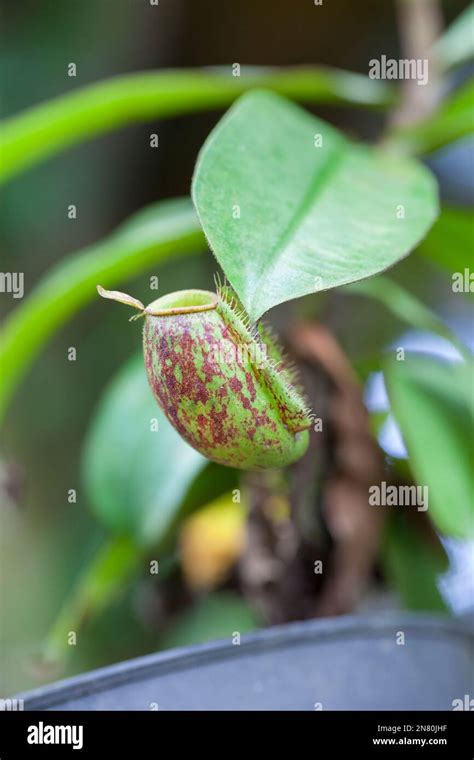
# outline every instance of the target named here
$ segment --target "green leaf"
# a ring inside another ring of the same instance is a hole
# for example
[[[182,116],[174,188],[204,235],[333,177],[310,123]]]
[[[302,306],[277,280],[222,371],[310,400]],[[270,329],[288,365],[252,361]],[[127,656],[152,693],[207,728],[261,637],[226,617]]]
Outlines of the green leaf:
[[[415,296],[390,278],[382,275],[347,286],[344,290],[350,294],[366,296],[379,301],[393,314],[403,322],[417,329],[430,331],[450,341],[465,357],[470,357],[470,352],[445,323],[430,309]]]
[[[393,413],[400,427],[408,450],[411,467],[420,486],[428,486],[428,513],[437,527],[443,534],[459,537],[468,537],[474,535],[473,428],[474,418],[472,384],[473,370],[472,363],[443,363],[433,358],[410,355],[403,361],[389,361],[385,368],[387,387]]]
[[[406,255],[426,233],[437,215],[436,183],[430,173],[417,163],[351,144],[334,128],[273,93],[256,91],[243,96],[228,112],[208,138],[200,154],[193,179],[193,199],[209,243],[225,273],[253,321],[272,307],[287,300],[361,279],[382,271]],[[406,218],[398,218],[403,205]]]
[[[84,482],[94,513],[112,531],[131,537],[141,546],[151,546],[165,541],[177,519],[185,497],[196,477],[207,464],[207,460],[187,444],[171,425],[157,404],[148,385],[142,355],[127,363],[103,394],[86,439],[83,464]]]
[[[0,331],[0,418],[13,392],[36,355],[47,340],[53,334],[85,304],[97,296],[96,285],[99,283],[109,288],[157,263],[176,256],[189,254],[203,249],[205,242],[194,211],[188,199],[178,199],[154,204],[135,215],[103,241],[65,258],[46,274],[36,288],[5,320]]]
[[[255,86],[269,87],[290,97],[314,102],[350,104],[356,106],[385,106],[391,101],[393,89],[382,82],[377,82],[361,75],[324,67],[310,68],[273,69],[269,67],[242,67],[239,77],[234,77],[230,66],[225,69],[189,70],[134,73],[93,84],[29,109],[2,122],[0,148],[2,159],[0,167],[0,182],[10,178],[40,161],[64,149],[80,142],[133,123],[168,117],[226,106],[242,93]]]
[[[437,42],[435,46],[434,51],[445,70],[459,65],[471,60],[474,56],[474,4],[470,4],[452,23]]]
[[[87,620],[95,616],[122,592],[139,567],[141,556],[140,550],[129,538],[117,537],[105,541],[92,556],[63,605],[45,640],[42,653],[46,662],[57,661],[63,658],[70,649],[68,639],[69,634],[72,630],[77,634]]]
[[[438,111],[425,120],[409,125],[395,129],[393,135],[399,146],[412,153],[425,154],[438,149],[447,144],[471,134],[474,128],[474,80],[470,80],[441,105]]]
[[[417,250],[418,253],[435,262],[451,274],[458,273],[463,273],[465,268],[472,268],[472,264],[474,244],[474,224],[472,210],[443,206],[439,218]]]
[[[437,586],[437,577],[447,570],[448,564],[447,558],[441,544],[432,544],[422,533],[409,523],[406,516],[401,514],[393,514],[389,519],[386,528],[382,551],[382,562],[388,579],[398,592],[405,607],[410,610],[419,611],[446,612],[447,606]]]
[[[237,470],[208,461],[206,466],[199,474],[193,484],[192,488],[185,498],[183,505],[183,514],[187,515],[192,513],[197,509],[217,499],[221,496],[239,487],[239,475]]]
[[[160,640],[160,649],[188,646],[210,640],[226,638],[231,641],[233,632],[237,631],[242,634],[255,630],[259,625],[259,621],[244,599],[231,592],[219,592],[208,595],[188,611],[182,614],[180,618]]]

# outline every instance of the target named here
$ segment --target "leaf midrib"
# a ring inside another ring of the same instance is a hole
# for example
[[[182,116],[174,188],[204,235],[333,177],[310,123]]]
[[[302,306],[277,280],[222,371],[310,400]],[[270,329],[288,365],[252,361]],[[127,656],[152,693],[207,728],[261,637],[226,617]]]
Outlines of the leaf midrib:
[[[315,170],[313,179],[302,202],[270,252],[270,266],[266,261],[260,260],[259,270],[254,280],[258,284],[258,288],[254,287],[247,306],[250,317],[256,322],[265,312],[259,313],[254,308],[256,297],[262,285],[270,279],[273,273],[278,267],[283,253],[296,231],[314,207],[316,198],[325,189],[328,179],[336,170],[346,156],[347,150],[347,142],[341,136],[332,147],[331,154],[322,168]]]

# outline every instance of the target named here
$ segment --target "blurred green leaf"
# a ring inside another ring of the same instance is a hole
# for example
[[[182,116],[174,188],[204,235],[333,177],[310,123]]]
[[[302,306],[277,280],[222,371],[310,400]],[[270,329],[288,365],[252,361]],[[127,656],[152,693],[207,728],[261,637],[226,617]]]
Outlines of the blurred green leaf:
[[[190,514],[204,505],[215,500],[224,494],[239,487],[239,475],[237,470],[208,461],[206,466],[197,476],[192,488],[186,497],[183,503],[183,511],[185,515]]]
[[[433,332],[453,343],[465,357],[469,357],[470,353],[466,347],[440,318],[416,297],[389,277],[383,275],[346,286],[345,291],[355,295],[362,295],[379,301],[393,314],[403,322],[417,329]]]
[[[441,595],[437,585],[437,577],[448,569],[448,561],[441,544],[431,543],[415,526],[410,524],[405,514],[392,514],[389,519],[386,528],[382,550],[382,562],[388,579],[398,592],[405,607],[411,610],[420,611],[447,612],[447,607]]]
[[[408,355],[404,361],[389,360],[384,369],[392,411],[401,429],[408,451],[412,470],[419,485],[428,487],[429,508],[428,513],[436,526],[443,534],[459,537],[474,536],[473,427],[474,419],[472,378],[473,374],[472,362],[464,363],[443,363],[431,357]]]
[[[385,83],[371,80],[366,76],[324,67],[312,68],[274,69],[267,67],[242,67],[240,76],[233,76],[231,66],[225,69],[152,71],[125,75],[94,84],[34,107],[1,123],[1,150],[0,183],[41,160],[77,143],[133,123],[227,106],[240,94],[253,87],[268,87],[288,96],[312,102],[343,103],[358,106],[385,106],[392,100],[392,88]]]
[[[436,43],[434,50],[444,69],[448,69],[459,65],[471,60],[474,56],[474,4],[470,4],[452,23]]]
[[[96,287],[98,283],[110,288],[125,279],[143,271],[152,264],[177,256],[199,251],[204,247],[204,238],[194,211],[188,199],[178,199],[154,204],[139,212],[103,241],[65,258],[43,277],[36,289],[7,317],[0,330],[0,418],[12,394],[35,356],[49,337],[86,303],[97,296]]]
[[[440,106],[439,110],[426,119],[409,125],[396,128],[392,134],[396,141],[411,153],[422,154],[431,152],[445,145],[473,133],[474,126],[474,83],[472,79],[456,91]]]
[[[160,640],[160,648],[163,649],[187,646],[212,640],[226,638],[230,641],[234,632],[242,634],[255,630],[260,624],[258,619],[244,599],[236,594],[228,592],[217,592],[207,596],[181,615],[177,621]]]
[[[132,537],[140,546],[151,546],[164,541],[175,522],[187,493],[195,478],[207,464],[207,460],[187,444],[171,425],[157,404],[148,385],[142,355],[134,358],[124,366],[105,391],[100,401],[85,442],[83,465],[84,481],[93,510],[101,522],[111,530]],[[134,324],[130,329],[137,329]]]
[[[43,666],[62,664],[68,654],[72,653],[68,638],[70,632],[74,631],[77,636],[87,623],[97,623],[98,616],[107,609],[108,615],[110,606],[123,595],[138,575],[141,565],[145,563],[146,551],[129,538],[120,536],[105,539],[88,560],[65,600],[45,639],[41,652]],[[236,474],[230,469],[209,463],[198,476],[200,483],[200,495],[194,497],[195,481],[192,487],[193,500],[191,508],[183,508],[184,512],[193,511],[213,498],[213,494],[227,485],[227,480],[221,477],[226,473]],[[168,552],[168,547],[161,545],[165,552],[160,562],[160,579],[165,579],[179,567],[179,559],[175,551]],[[221,485],[217,486],[212,482],[216,477]]]
[[[407,254],[427,232],[437,215],[437,194],[435,180],[425,168],[415,162],[385,155],[381,152],[350,144],[337,130],[273,93],[257,91],[243,96],[224,117],[208,138],[198,159],[193,182],[193,199],[210,245],[231,284],[241,299],[252,320],[256,320],[271,307],[288,300],[364,278],[386,269]],[[404,206],[405,218],[398,218],[398,210]]]
[[[72,630],[77,634],[86,621],[96,615],[116,598],[124,589],[137,570],[141,557],[141,552],[130,539],[121,537],[106,540],[101,544],[88,563],[65,602],[49,632],[43,647],[43,656],[47,662],[61,660],[69,649],[68,635]]]
[[[472,210],[443,206],[439,217],[427,236],[418,248],[416,252],[437,263],[450,273],[463,273],[465,268],[472,268],[472,263],[474,247],[474,222]]]

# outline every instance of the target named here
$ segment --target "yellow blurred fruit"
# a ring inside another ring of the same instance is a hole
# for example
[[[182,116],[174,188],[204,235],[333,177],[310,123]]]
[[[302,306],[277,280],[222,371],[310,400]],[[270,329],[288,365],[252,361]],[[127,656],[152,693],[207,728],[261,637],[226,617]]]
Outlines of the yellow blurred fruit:
[[[226,578],[242,551],[245,540],[245,522],[246,510],[243,504],[235,501],[235,492],[220,497],[203,508],[186,520],[180,533],[180,543],[182,570],[188,584],[193,590],[202,590],[216,587]]]

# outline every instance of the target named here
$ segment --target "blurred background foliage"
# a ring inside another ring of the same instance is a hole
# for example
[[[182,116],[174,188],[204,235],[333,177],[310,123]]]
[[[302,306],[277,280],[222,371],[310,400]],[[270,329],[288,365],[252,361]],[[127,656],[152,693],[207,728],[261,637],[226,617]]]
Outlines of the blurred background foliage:
[[[149,393],[137,351],[137,332],[118,311],[93,300],[44,344],[7,407],[2,434],[0,541],[0,691],[2,695],[139,654],[240,632],[293,616],[293,612],[272,612],[253,595],[245,546],[245,517],[254,507],[255,487],[229,470],[207,463],[165,425],[166,441],[153,439],[148,420],[162,415]],[[391,271],[390,291],[365,292],[356,286],[284,304],[270,313],[276,328],[284,328],[301,317],[318,318],[335,337],[365,386],[366,404],[388,464],[403,479],[431,480],[425,469],[427,447],[439,477],[435,526],[441,533],[441,544],[431,527],[414,525],[398,514],[384,535],[381,558],[356,609],[397,607],[464,612],[472,608],[473,549],[459,525],[471,519],[472,496],[465,474],[472,466],[472,427],[467,416],[472,397],[472,374],[463,375],[455,342],[473,347],[472,302],[468,294],[453,293],[451,274],[472,265],[472,138],[464,138],[428,154],[426,161],[438,176],[444,207],[440,219],[416,252]],[[311,2],[240,1],[216,6],[209,0],[160,0],[159,9],[139,0],[85,0],[79,3],[2,0],[2,117],[6,117],[53,97],[115,75],[144,70],[205,66],[323,64],[366,74],[370,58],[401,55],[393,2],[339,0],[315,8]],[[113,236],[109,252],[101,242],[134,212],[161,199],[188,195],[196,154],[223,110],[217,109],[132,125],[78,145],[11,179],[1,190],[1,271],[25,272],[26,296],[64,255],[83,249],[95,261],[118,250]],[[124,269],[128,290],[146,300],[151,276],[158,275],[160,294],[187,287],[211,288],[216,265],[183,208],[173,206],[178,231],[184,236],[179,258],[151,254],[141,239],[143,267]],[[376,140],[386,119],[385,109],[324,104],[307,107],[354,138]],[[269,478],[262,501],[278,536],[288,521],[289,497],[284,485]],[[448,88],[462,87],[471,73],[463,31],[452,44],[444,43],[443,55],[454,67],[445,80]],[[404,366],[387,366],[386,350],[402,345],[431,356],[432,367],[397,378]],[[442,126],[405,134],[407,141],[439,140]],[[411,424],[425,401],[430,404],[431,430]],[[467,7],[465,2],[442,3],[446,25]],[[448,123],[465,121],[473,103],[457,105]],[[3,293],[0,302],[2,318],[20,303]],[[69,630],[78,630],[78,646],[65,645]],[[150,132],[159,132],[160,150],[150,150]],[[390,410],[381,371],[385,370],[393,406]],[[77,362],[66,361],[69,346],[77,347]],[[67,219],[68,204],[77,205],[77,220]],[[78,65],[75,79],[66,74],[70,61]],[[68,489],[77,489],[77,503],[68,503]],[[158,235],[145,218],[143,234]],[[403,442],[393,414],[404,431]]]

